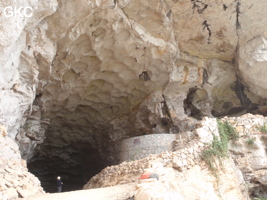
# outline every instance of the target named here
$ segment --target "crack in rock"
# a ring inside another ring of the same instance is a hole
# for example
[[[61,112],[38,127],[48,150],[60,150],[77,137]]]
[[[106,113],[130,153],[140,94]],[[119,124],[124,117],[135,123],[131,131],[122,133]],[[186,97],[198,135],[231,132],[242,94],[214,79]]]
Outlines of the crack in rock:
[[[211,44],[211,41],[210,41],[212,34],[212,32],[210,28],[210,24],[207,23],[207,20],[206,20],[202,23],[203,27],[203,30],[205,30],[205,28],[208,32],[208,36],[209,34],[208,38],[208,42],[206,43]]]
[[[236,0],[237,4],[236,5],[236,27],[237,29],[241,28],[241,25],[239,21],[239,16],[241,13],[240,9],[241,5],[241,2],[238,0]]]

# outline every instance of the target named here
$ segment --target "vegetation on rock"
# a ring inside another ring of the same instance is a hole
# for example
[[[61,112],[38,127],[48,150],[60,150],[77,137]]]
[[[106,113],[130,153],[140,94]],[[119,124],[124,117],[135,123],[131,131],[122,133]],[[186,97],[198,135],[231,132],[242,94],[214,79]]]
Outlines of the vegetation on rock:
[[[252,146],[254,143],[256,139],[257,138],[250,138],[246,140],[246,142],[248,146]]]
[[[219,120],[217,120],[218,127],[219,137],[214,134],[213,135],[213,140],[211,144],[202,152],[202,157],[204,160],[208,165],[211,170],[211,171],[216,172],[217,167],[216,166],[216,160],[222,161],[220,160],[227,157],[228,157],[228,143],[231,139],[232,140],[234,141],[238,139],[238,134],[233,127],[229,122],[223,122]]]
[[[267,133],[267,124],[265,123],[261,126],[259,126],[257,127],[260,132],[263,133]]]

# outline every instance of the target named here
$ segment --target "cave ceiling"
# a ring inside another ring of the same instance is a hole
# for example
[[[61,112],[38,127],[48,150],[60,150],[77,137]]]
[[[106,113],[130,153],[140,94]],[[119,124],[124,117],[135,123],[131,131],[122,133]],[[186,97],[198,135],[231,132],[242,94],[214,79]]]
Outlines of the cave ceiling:
[[[120,140],[133,136],[157,133],[176,133],[189,130],[204,116],[213,116],[235,115],[246,112],[265,114],[267,110],[266,103],[264,68],[266,60],[264,56],[266,39],[263,20],[253,12],[261,11],[263,6],[254,5],[252,0],[244,2],[227,0],[216,1],[212,0],[199,1],[189,0],[176,1],[106,0],[89,1],[85,0],[72,1],[66,0],[43,1],[33,6],[35,10],[33,17],[27,20],[17,19],[4,20],[0,18],[3,31],[0,40],[1,69],[0,80],[2,87],[0,98],[2,103],[0,123],[7,124],[10,137],[16,140],[20,147],[22,157],[30,162],[45,157],[60,157],[71,165],[80,159],[81,155],[98,152],[98,156],[116,164]],[[76,161],[69,159],[77,152]],[[251,15],[259,23],[252,23]],[[93,155],[88,161],[95,160]],[[267,4],[262,0],[261,5]],[[30,4],[34,2],[24,1]]]
[[[17,7],[29,6],[33,8],[33,16],[29,18],[17,17],[6,18],[0,14],[0,124],[6,127],[9,136],[17,142],[23,159],[27,160],[29,170],[39,178],[48,190],[55,177],[60,174],[69,182],[74,182],[68,186],[72,188],[78,183],[79,187],[106,166],[119,163],[120,142],[124,139],[135,136],[158,133],[179,133],[192,130],[204,116],[234,116],[249,112],[255,114],[267,115],[267,103],[266,54],[267,23],[265,19],[267,2],[263,0],[234,1],[230,0],[114,0],[41,0],[37,1],[25,0],[23,1],[0,1],[0,10],[6,6]]]
[[[92,148],[98,148],[103,155],[116,151],[120,140],[131,136],[163,132],[180,131],[187,128],[182,122],[189,116],[198,117],[211,115],[213,107],[220,113],[227,112],[234,107],[239,107],[240,103],[234,91],[230,88],[236,80],[232,61],[235,55],[235,48],[238,40],[236,32],[236,4],[229,4],[227,10],[222,9],[223,3],[211,2],[207,4],[191,1],[172,2],[146,1],[104,1],[100,3],[96,1],[74,1],[58,1],[57,11],[43,19],[33,31],[28,31],[26,38],[27,51],[23,52],[21,67],[31,63],[36,66],[36,96],[34,104],[38,117],[46,122],[38,123],[43,130],[42,148],[65,146],[78,142],[86,143]],[[32,142],[21,151],[30,158],[29,148],[40,148]],[[25,126],[26,132],[31,132],[33,120],[28,119]],[[225,102],[231,102],[227,108],[222,108]],[[220,11],[220,15],[216,16],[215,11]]]

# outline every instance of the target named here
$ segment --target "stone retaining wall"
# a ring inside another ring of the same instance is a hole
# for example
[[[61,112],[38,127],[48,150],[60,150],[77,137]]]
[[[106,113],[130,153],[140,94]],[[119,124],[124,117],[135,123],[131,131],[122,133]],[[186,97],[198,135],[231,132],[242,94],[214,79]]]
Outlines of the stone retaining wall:
[[[160,162],[164,167],[168,167],[173,168],[177,170],[182,173],[184,173],[188,170],[197,165],[202,169],[209,169],[205,162],[201,160],[201,153],[205,146],[210,143],[213,139],[212,132],[214,135],[218,135],[217,123],[215,118],[204,118],[200,124],[200,128],[195,130],[196,137],[191,141],[183,144],[185,147],[176,151],[167,151],[157,154],[150,155],[144,158],[138,160],[130,161],[125,161],[118,165],[110,166],[104,169],[98,174],[91,178],[89,182],[84,186],[84,189],[89,189],[93,188],[106,187],[121,184],[136,182],[141,174],[147,169],[152,168],[156,164],[154,163]],[[160,133],[159,135],[155,134],[156,135],[151,135],[154,140],[158,142],[161,138]],[[174,137],[175,140],[175,134],[163,134],[170,138]],[[145,137],[140,139],[147,142],[150,137]],[[175,141],[176,144],[182,142],[179,137]],[[130,144],[139,136],[135,138],[131,138],[130,142],[125,144]],[[149,140],[150,144],[153,144],[153,140]],[[142,146],[140,143],[140,147]],[[143,156],[142,154],[139,155]]]
[[[139,160],[131,161],[125,161],[118,165],[110,166],[104,169],[98,174],[93,177],[84,187],[84,189],[96,188],[128,183],[137,182],[141,174],[145,172],[154,172],[159,174],[161,182],[169,181],[168,173],[164,174],[164,170],[174,170],[176,174],[174,177],[176,178],[180,176],[185,178],[181,182],[190,180],[191,187],[187,184],[180,187],[180,191],[186,191],[185,196],[188,194],[188,188],[197,188],[202,184],[198,184],[200,179],[198,175],[189,175],[196,169],[202,173],[207,173],[207,179],[209,184],[212,177],[208,175],[209,169],[206,163],[201,158],[202,151],[213,141],[213,135],[218,136],[218,129],[216,119],[206,117],[200,123],[194,131],[190,132],[179,133],[176,140],[173,143],[174,150],[151,155]],[[229,122],[240,136],[237,140],[229,142],[229,159],[225,159],[217,167],[221,169],[217,172],[219,177],[220,185],[214,179],[212,184],[215,189],[215,193],[220,191],[220,196],[226,196],[222,199],[232,199],[232,188],[239,189],[244,197],[234,199],[247,199],[248,190],[255,195],[261,197],[267,197],[266,187],[267,183],[267,155],[266,151],[267,147],[267,132],[259,129],[264,126],[267,130],[267,117],[249,114],[236,117],[225,117],[219,120],[225,122]],[[174,183],[179,183],[178,179],[175,179]],[[202,189],[207,187],[204,184]],[[196,186],[192,183],[196,181]]]
[[[161,153],[165,151],[172,151],[173,146],[173,142],[176,138],[176,134],[150,134],[152,135],[147,135],[135,137],[123,140],[121,144],[121,148],[120,159],[121,162],[125,161],[129,161],[138,160],[146,157],[150,155],[151,154],[157,154]]]

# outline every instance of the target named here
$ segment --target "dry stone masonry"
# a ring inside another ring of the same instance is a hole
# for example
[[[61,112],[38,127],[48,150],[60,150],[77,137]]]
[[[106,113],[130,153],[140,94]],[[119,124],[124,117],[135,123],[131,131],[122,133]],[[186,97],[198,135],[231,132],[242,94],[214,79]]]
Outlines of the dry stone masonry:
[[[119,165],[108,167],[102,170],[102,172],[93,177],[84,187],[84,189],[92,188],[105,187],[119,184],[123,184],[135,182],[137,183],[140,175],[145,172],[151,172],[158,173],[160,178],[158,183],[149,182],[139,184],[137,189],[135,198],[138,200],[144,199],[150,197],[169,195],[186,200],[197,198],[202,200],[213,199],[248,199],[244,180],[241,171],[236,168],[233,161],[229,159],[224,160],[222,166],[218,166],[219,170],[219,182],[211,173],[207,165],[201,158],[202,151],[213,139],[212,133],[213,134],[218,136],[217,122],[215,118],[204,118],[199,125],[200,127],[196,129],[194,139],[183,144],[183,148],[176,149],[176,145],[174,150],[148,156],[146,158],[134,161],[123,162]],[[182,138],[178,137],[175,142],[175,144],[183,142]],[[158,190],[154,188],[162,188]]]
[[[121,144],[121,148],[120,159],[121,162],[126,161],[138,160],[143,158],[151,154],[157,154],[166,151],[172,151],[173,145],[174,144],[172,144],[175,139],[175,135],[173,134],[152,134],[150,135],[140,136],[127,139],[123,140]]]
[[[206,164],[201,160],[201,153],[205,146],[206,145],[211,142],[213,138],[212,133],[213,132],[218,134],[217,124],[216,119],[205,118],[202,122],[202,126],[196,130],[197,138],[193,140],[188,143],[184,144],[183,148],[173,151],[169,151],[163,152],[158,155],[157,154],[149,156],[148,157],[145,151],[143,156],[147,156],[146,158],[133,161],[123,162],[119,165],[107,167],[100,173],[92,178],[84,188],[105,187],[123,183],[127,183],[135,181],[137,176],[140,176],[140,173],[143,173],[146,168],[151,168],[153,164],[154,160],[160,159],[162,163],[163,167],[172,167],[182,172],[187,170],[195,166],[195,165],[199,165],[203,168],[207,168]],[[180,137],[175,142],[176,144],[181,142]],[[146,141],[147,137],[143,136],[142,140]],[[151,136],[155,138],[158,136],[157,135]],[[163,136],[159,136],[159,140]],[[131,176],[127,176],[130,172]],[[136,178],[128,178],[130,177],[134,177]],[[123,176],[125,173],[126,177]]]
[[[138,184],[136,192],[136,199],[143,199],[154,196],[170,195],[182,199],[193,199],[186,193],[191,193],[195,198],[204,199],[249,199],[248,194],[252,197],[256,196],[265,198],[266,194],[265,189],[267,172],[266,167],[267,156],[266,151],[266,146],[267,130],[262,128],[267,128],[267,118],[259,115],[246,114],[239,117],[225,117],[220,120],[223,122],[228,122],[232,125],[239,135],[238,139],[229,143],[229,148],[230,158],[222,160],[222,163],[217,163],[219,179],[216,179],[209,169],[207,165],[201,158],[202,152],[213,139],[212,133],[218,136],[218,130],[216,118],[205,118],[198,124],[198,128],[192,132],[188,132],[177,134],[172,151],[166,151],[159,154],[150,155],[145,158],[133,161],[125,161],[118,165],[114,166],[110,166],[102,170],[102,172],[93,177],[84,187],[85,189],[92,188],[105,187],[120,184],[132,183],[133,182],[138,183],[141,174],[147,172],[160,174],[160,179],[158,183],[149,182]],[[200,194],[205,191],[198,184],[202,184],[206,189],[207,195],[201,196]],[[212,183],[212,188],[209,188],[206,181]],[[187,180],[190,186],[181,183]],[[194,189],[187,189],[192,187],[196,188]],[[144,152],[145,157],[148,153]],[[160,188],[156,191],[154,188]],[[185,189],[187,192],[182,193]],[[203,180],[202,176],[206,176]],[[176,183],[176,186],[171,185]],[[163,193],[162,188],[165,188]]]

